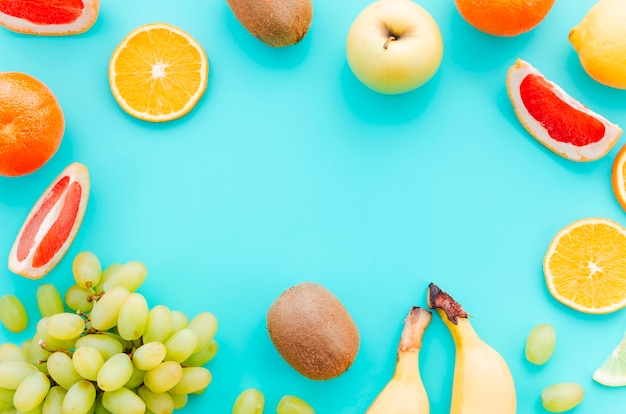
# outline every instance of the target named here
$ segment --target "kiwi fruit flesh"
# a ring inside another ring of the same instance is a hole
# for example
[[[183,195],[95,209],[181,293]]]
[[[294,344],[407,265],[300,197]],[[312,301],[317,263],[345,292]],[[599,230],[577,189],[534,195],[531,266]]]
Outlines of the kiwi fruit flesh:
[[[324,287],[316,283],[307,282],[288,288],[271,305],[267,313],[266,322],[270,338],[280,355],[297,371],[305,377],[316,380],[326,380],[339,376],[351,366],[356,357],[360,343],[359,331],[351,316],[337,297]]]
[[[283,47],[298,43],[307,33],[311,24],[313,12],[311,0],[226,0],[236,18],[251,34],[266,44],[273,47]]]

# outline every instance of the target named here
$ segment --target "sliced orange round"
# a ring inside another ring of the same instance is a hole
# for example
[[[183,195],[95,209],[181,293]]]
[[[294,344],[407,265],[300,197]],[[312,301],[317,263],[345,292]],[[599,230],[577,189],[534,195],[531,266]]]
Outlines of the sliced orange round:
[[[87,168],[79,163],[72,163],[62,171],[44,192],[32,208],[18,234],[9,254],[8,265],[9,269],[15,273],[33,279],[38,279],[44,276],[58,264],[68,250],[76,235],[82,222],[86,208],[90,191],[90,182]]]
[[[605,218],[586,218],[575,222],[562,229],[554,238],[549,247],[544,260],[544,272],[548,290],[555,299],[568,306],[581,312],[598,314],[613,312],[626,306],[626,230],[620,224]]]
[[[509,96],[518,119],[529,133],[542,144],[552,151],[568,159],[575,161],[591,161],[596,160],[606,155],[619,139],[622,129],[605,118],[589,109],[566,93],[563,89],[553,82],[548,80],[536,69],[527,62],[518,59],[508,72],[506,81]]]
[[[11,0],[0,0],[0,25],[19,33],[41,35],[67,35],[83,33],[93,26],[97,19],[99,10],[99,0],[23,0],[19,1]]]
[[[615,196],[622,208],[626,211],[626,144],[620,150],[614,160],[612,168],[612,189]]]
[[[109,63],[109,81],[112,92],[119,105],[130,115],[146,121],[161,122],[177,119],[188,113],[195,106],[206,90],[208,79],[209,63],[203,48],[188,34],[179,28],[163,23],[155,23],[138,27],[125,37],[115,50]]]

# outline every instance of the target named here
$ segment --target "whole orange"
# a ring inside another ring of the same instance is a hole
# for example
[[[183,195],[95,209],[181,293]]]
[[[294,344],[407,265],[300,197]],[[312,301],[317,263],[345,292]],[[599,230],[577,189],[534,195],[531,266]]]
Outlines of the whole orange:
[[[496,36],[515,36],[529,31],[536,27],[547,15],[555,2],[555,0],[455,0],[456,7],[463,18],[471,25],[477,29],[488,34]]]
[[[0,77],[0,176],[19,176],[31,173],[43,166],[58,150],[63,136],[65,125],[63,112],[53,92],[43,83],[30,75],[16,72],[1,72]]]

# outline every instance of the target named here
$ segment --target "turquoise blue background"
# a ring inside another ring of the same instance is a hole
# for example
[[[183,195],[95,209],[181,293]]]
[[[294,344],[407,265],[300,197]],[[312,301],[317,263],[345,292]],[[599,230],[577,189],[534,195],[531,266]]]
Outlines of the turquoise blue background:
[[[552,237],[567,224],[584,217],[606,217],[626,225],[626,216],[611,193],[610,168],[624,138],[603,159],[590,163],[572,163],[550,152],[528,135],[514,115],[505,87],[506,72],[518,57],[525,59],[583,103],[619,125],[626,126],[626,92],[599,85],[585,74],[566,36],[596,1],[557,1],[547,18],[532,32],[513,38],[497,38],[477,32],[460,17],[452,0],[420,0],[440,25],[445,47],[441,69],[430,82],[413,93],[397,96],[378,95],[362,85],[352,74],[345,59],[345,40],[350,24],[369,0],[315,0],[312,29],[299,45],[273,50],[252,37],[235,19],[225,1],[112,0],[103,2],[97,23],[84,35],[60,38],[33,37],[0,30],[0,71],[24,71],[44,81],[57,95],[66,117],[66,132],[60,150],[42,169],[21,178],[0,178],[0,255],[7,256],[14,238],[30,208],[54,177],[68,164],[78,160],[90,169],[92,192],[83,225],[65,259],[41,281],[31,281],[0,268],[0,294],[15,293],[25,302],[33,322],[38,317],[34,292],[41,283],[55,283],[62,291],[71,284],[71,259],[85,249],[97,254],[104,265],[139,259],[149,267],[148,279],[141,289],[152,305],[162,303],[191,315],[207,309],[219,317],[219,355],[208,365],[215,378],[205,394],[191,399],[185,413],[229,413],[238,393],[249,386],[263,390],[269,414],[284,394],[300,395],[322,414],[363,413],[392,374],[402,320],[411,305],[425,306],[425,288],[432,280],[466,307],[479,334],[505,357],[515,377],[520,413],[541,413],[540,392],[547,384],[571,380],[583,385],[586,395],[576,414],[620,412],[626,403],[626,389],[611,389],[592,382],[591,375],[622,338],[626,326],[624,310],[607,315],[587,315],[569,309],[552,299],[545,286],[541,262]],[[159,21],[177,25],[195,37],[205,49],[210,59],[209,87],[196,108],[182,119],[164,124],[149,124],[124,114],[109,91],[107,71],[110,55],[122,38],[136,26]],[[315,382],[298,375],[275,351],[265,330],[265,311],[282,290],[305,280],[324,284],[345,304],[361,331],[361,348],[351,370],[331,381]],[[433,414],[446,413],[450,402],[454,353],[451,337],[437,315],[425,333],[420,363]],[[553,323],[558,337],[554,357],[543,367],[534,367],[523,359],[526,334],[538,323]],[[0,329],[0,341],[19,342],[33,335],[34,323],[19,336]]]

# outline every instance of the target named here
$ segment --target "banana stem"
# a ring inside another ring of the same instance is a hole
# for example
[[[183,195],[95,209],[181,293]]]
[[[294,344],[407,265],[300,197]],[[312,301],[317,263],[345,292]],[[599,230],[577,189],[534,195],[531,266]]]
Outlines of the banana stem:
[[[420,307],[412,307],[404,321],[404,326],[399,343],[398,353],[410,351],[419,351],[421,347],[423,335],[432,318],[431,312]]]
[[[445,314],[448,321],[457,326],[459,318],[467,319],[469,316],[459,303],[455,301],[452,297],[442,290],[436,285],[434,283],[430,283],[427,292],[427,300],[429,308],[443,311]]]

